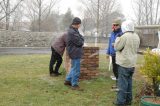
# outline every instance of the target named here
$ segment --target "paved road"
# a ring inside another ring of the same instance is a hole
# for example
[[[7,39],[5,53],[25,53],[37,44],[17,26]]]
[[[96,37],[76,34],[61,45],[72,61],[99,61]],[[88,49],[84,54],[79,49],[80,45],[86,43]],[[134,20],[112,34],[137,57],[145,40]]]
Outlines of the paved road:
[[[0,54],[50,54],[51,53],[50,48],[38,47],[26,47],[24,48],[22,47],[23,48],[19,47],[20,48],[14,47],[9,47],[5,48],[1,47],[0,50]]]
[[[50,48],[44,47],[5,47],[7,48],[4,47],[0,47],[0,54],[50,54],[51,52]],[[99,53],[101,54],[105,54],[106,50],[100,50]]]

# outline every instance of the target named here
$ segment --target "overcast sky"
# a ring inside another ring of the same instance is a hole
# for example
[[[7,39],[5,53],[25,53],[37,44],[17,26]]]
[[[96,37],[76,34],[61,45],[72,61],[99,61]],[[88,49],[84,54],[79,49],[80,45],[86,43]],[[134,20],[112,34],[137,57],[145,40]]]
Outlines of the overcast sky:
[[[69,7],[71,9],[73,14],[75,15],[73,16],[78,16],[82,18],[83,17],[82,14],[83,12],[81,8],[82,8],[81,5],[81,3],[77,0],[61,0],[59,7],[58,5],[60,13],[65,13]],[[117,0],[120,1],[121,6],[122,8],[122,12],[128,20],[129,19],[130,19],[133,13],[131,2],[131,0]]]
[[[69,7],[71,9],[73,14],[76,16],[77,16],[82,12],[80,11],[81,3],[77,0],[61,0],[60,4],[59,2],[60,5],[58,6],[59,8],[60,13],[65,13]]]

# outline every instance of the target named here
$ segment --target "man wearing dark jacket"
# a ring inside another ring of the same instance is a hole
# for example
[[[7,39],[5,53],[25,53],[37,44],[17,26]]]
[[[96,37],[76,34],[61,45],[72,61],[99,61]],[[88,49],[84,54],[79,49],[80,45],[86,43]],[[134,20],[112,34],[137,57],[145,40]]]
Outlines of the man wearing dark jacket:
[[[62,57],[66,46],[67,34],[68,33],[65,33],[63,34],[56,39],[52,44],[51,46],[52,54],[51,56],[49,68],[50,76],[57,76],[62,74],[58,72],[63,60]],[[55,62],[56,64],[55,69],[53,69]]]
[[[71,59],[71,68],[69,73],[66,77],[65,83],[63,84],[72,86],[72,89],[75,90],[79,90],[80,88],[78,84],[78,82],[80,74],[80,60],[82,55],[83,49],[82,47],[84,43],[84,39],[82,35],[79,33],[78,29],[80,26],[81,22],[80,18],[76,17],[73,20],[71,25],[68,31],[67,42],[67,46],[66,46],[68,54]]]

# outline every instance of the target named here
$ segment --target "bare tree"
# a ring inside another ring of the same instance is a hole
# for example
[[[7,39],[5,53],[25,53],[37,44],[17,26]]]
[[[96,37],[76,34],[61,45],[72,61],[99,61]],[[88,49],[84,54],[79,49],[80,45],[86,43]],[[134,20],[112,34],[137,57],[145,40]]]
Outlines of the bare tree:
[[[160,0],[132,0],[132,4],[135,16],[136,16],[136,19],[139,25],[146,25],[144,24],[149,25],[156,24],[160,24],[159,22],[160,18],[160,14],[158,14],[160,11],[160,7],[159,9],[160,5]]]
[[[70,24],[71,24],[72,20],[74,17],[70,8],[68,8],[67,12],[62,16],[61,27],[62,30],[64,30],[68,29]]]
[[[53,8],[60,0],[47,0],[49,1],[41,0],[26,0],[26,4],[27,12],[26,16],[31,20],[29,21],[35,22],[36,20],[37,24],[32,26],[38,26],[38,31],[41,31],[42,20],[47,19],[49,15],[50,15]],[[38,18],[38,22],[37,20]]]
[[[84,18],[91,18],[97,21],[95,21],[96,25],[96,31],[98,34],[99,36],[101,31],[102,32],[106,33],[107,28],[106,30],[108,24],[107,24],[109,20],[109,14],[110,16],[113,12],[117,11],[121,12],[118,10],[120,10],[120,6],[118,2],[115,0],[86,0],[88,1],[84,0],[80,0],[84,6],[85,8],[85,13],[86,11],[88,15],[84,15]],[[117,17],[113,17],[111,18],[115,18]]]
[[[11,17],[12,21],[12,30],[18,30],[16,31],[21,30],[28,30],[26,29],[25,28],[24,21],[23,23],[25,9],[23,3],[21,3],[17,8],[14,13],[13,13]]]
[[[92,16],[90,15],[89,11],[85,11],[84,14],[85,17],[84,18],[82,21],[82,29],[83,33],[86,33],[86,31],[91,31],[92,34],[92,31],[95,27],[96,26],[96,22]]]
[[[12,3],[11,5],[11,0],[2,0],[0,3],[0,12],[1,14],[0,21],[4,19],[5,17],[6,29],[7,31],[9,29],[10,17],[11,15],[17,8],[23,0],[19,0],[15,3]]]

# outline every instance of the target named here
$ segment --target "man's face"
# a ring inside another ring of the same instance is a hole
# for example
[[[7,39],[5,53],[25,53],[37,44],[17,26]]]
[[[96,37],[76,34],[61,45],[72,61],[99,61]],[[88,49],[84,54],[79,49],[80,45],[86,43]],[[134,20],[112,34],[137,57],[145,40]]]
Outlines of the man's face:
[[[76,28],[79,29],[81,24],[77,24],[73,26]]]
[[[77,27],[80,28],[80,25],[82,24],[78,24]]]
[[[113,31],[117,31],[120,27],[120,25],[118,24],[112,24],[112,29]]]

